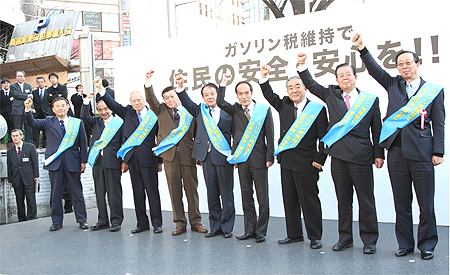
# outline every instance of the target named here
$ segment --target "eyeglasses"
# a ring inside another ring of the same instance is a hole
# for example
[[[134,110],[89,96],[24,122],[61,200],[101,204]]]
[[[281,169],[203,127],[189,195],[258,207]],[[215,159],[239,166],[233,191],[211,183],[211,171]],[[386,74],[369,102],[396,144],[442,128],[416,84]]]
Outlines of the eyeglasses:
[[[351,73],[345,73],[347,74],[342,74],[338,75],[337,79],[338,78],[339,79],[343,79],[345,77],[349,78],[354,75]]]
[[[416,62],[409,60],[408,60],[404,62],[399,62],[396,64],[398,68],[399,67],[403,67],[405,65],[409,67],[410,66],[414,63]]]

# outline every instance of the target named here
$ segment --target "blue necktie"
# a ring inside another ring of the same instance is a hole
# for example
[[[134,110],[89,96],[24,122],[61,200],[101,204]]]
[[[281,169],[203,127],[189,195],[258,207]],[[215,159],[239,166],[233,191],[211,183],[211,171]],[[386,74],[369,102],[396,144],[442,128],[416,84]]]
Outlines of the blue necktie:
[[[60,124],[61,130],[63,134],[63,137],[65,135],[66,131],[64,124],[64,121],[62,120],[60,120]]]

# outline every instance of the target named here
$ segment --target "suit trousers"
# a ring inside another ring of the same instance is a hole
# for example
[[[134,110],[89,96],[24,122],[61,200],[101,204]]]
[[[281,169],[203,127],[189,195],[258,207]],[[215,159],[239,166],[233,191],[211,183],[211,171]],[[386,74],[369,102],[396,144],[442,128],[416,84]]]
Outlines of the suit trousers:
[[[158,227],[162,226],[162,217],[160,196],[158,186],[158,167],[146,167],[140,166],[138,160],[133,153],[128,163],[132,186],[136,217],[137,219],[137,226],[140,227],[149,225],[149,220],[146,211],[146,192],[149,203],[151,223],[153,227]]]
[[[14,115],[14,129],[20,129],[24,129],[25,140],[23,141],[30,143],[32,143],[33,137],[33,128],[26,123],[24,123],[25,117],[25,115],[18,115],[20,116]]]
[[[211,160],[211,154],[208,153],[205,160],[202,163],[203,172],[207,189],[208,204],[209,212],[210,229],[216,231],[222,230],[224,232],[229,233],[233,231],[235,220],[235,214],[234,195],[233,191],[234,187],[234,179],[233,174],[234,166],[232,165],[223,166],[219,165],[214,165]]]
[[[37,149],[39,146],[40,134],[41,130],[40,130],[36,128],[32,128],[33,132],[33,143]],[[46,140],[46,136],[45,131],[42,131],[43,134],[42,143],[42,147],[46,148],[47,147]],[[45,117],[45,115],[41,114],[37,117],[34,118],[39,119],[44,119]]]
[[[185,216],[183,201],[183,187],[187,197],[189,221],[191,227],[201,224],[201,214],[199,210],[198,186],[197,171],[195,166],[182,165],[179,152],[177,151],[173,160],[171,161],[163,160],[166,177],[170,195],[171,197],[173,212],[173,221],[177,227],[187,227],[187,220]]]
[[[123,218],[122,186],[121,185],[121,169],[113,169],[105,168],[103,164],[104,160],[100,153],[93,168],[93,175],[98,211],[98,222],[104,224],[109,224],[108,216],[106,198],[107,197],[110,210],[110,220],[111,224],[122,224]]]
[[[388,151],[388,155],[387,164],[393,192],[394,202],[396,213],[396,219],[395,232],[399,248],[414,248],[412,208],[411,204],[413,199],[412,184],[414,188],[420,212],[419,218],[417,247],[421,250],[429,250],[433,252],[438,240],[436,219],[434,207],[435,185],[435,176],[434,167],[432,161],[415,161],[404,158],[401,147],[393,146]]]
[[[244,215],[244,229],[246,234],[266,235],[269,219],[268,172],[268,168],[258,169],[253,166],[253,165],[250,159],[245,162],[238,164],[238,173],[240,182],[242,202]],[[258,199],[259,211],[259,216],[257,219],[253,195],[253,185],[255,186],[257,201]]]
[[[35,184],[28,185],[24,185],[21,178],[20,180],[21,182],[19,188],[14,188],[15,196],[16,196],[17,210],[19,222],[21,221],[25,221],[29,220],[36,219],[37,215],[37,210],[35,192]],[[26,199],[27,210],[25,214],[25,201]]]
[[[360,236],[364,245],[376,245],[378,237],[378,226],[376,209],[375,205],[373,171],[371,165],[362,165],[353,163],[332,157],[331,162],[331,172],[335,187],[338,204],[339,242],[344,243],[353,242],[352,232],[353,212],[352,206],[353,204],[353,187],[356,191],[359,208],[359,222]]]
[[[86,222],[87,216],[85,202],[83,194],[82,185],[80,179],[80,172],[70,172],[67,167],[66,162],[67,162],[63,152],[59,157],[63,158],[60,166],[57,170],[53,171],[49,171],[49,176],[51,184],[51,216],[53,224],[63,224],[63,208],[62,201],[64,186],[64,181],[68,184],[72,200],[74,210],[77,222]]]
[[[292,238],[298,238],[303,236],[301,214],[302,211],[308,238],[311,240],[321,240],[323,230],[322,225],[322,216],[321,203],[319,197],[319,189],[317,183],[319,179],[318,173],[313,173],[309,174],[305,173],[301,173],[281,167],[281,175],[282,191],[285,214],[287,237]]]

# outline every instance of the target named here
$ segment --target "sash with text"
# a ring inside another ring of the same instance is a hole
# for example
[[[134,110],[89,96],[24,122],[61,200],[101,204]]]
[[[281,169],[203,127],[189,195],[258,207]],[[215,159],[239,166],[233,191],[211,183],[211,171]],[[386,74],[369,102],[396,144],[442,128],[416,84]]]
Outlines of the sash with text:
[[[110,142],[122,125],[123,124],[123,120],[121,118],[117,117],[113,117],[106,127],[104,128],[100,137],[97,141],[93,144],[88,157],[88,163],[93,167],[96,159],[101,150],[103,150]]]
[[[67,130],[56,152],[43,161],[45,166],[49,165],[52,162],[67,149],[73,146],[78,134],[81,122],[81,120],[73,117],[68,117],[68,121]]]

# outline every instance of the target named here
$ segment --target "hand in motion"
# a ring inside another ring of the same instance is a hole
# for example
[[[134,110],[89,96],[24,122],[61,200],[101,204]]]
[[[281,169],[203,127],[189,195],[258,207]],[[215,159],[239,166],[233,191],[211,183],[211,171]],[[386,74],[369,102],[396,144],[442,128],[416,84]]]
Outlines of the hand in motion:
[[[268,75],[271,69],[272,68],[268,65],[262,65],[261,70],[261,79],[263,79],[267,78]]]
[[[365,47],[363,43],[361,34],[357,33],[353,36],[352,41],[358,48],[360,50],[364,49]]]

